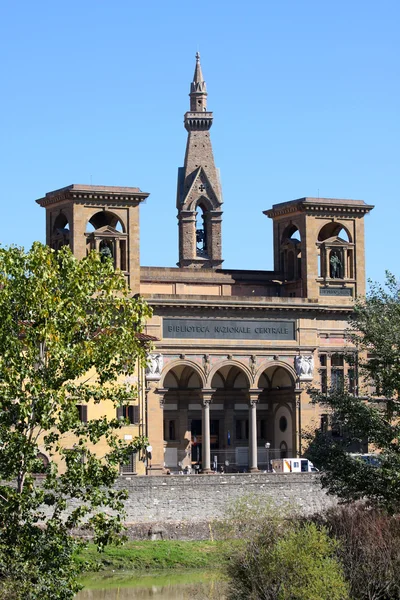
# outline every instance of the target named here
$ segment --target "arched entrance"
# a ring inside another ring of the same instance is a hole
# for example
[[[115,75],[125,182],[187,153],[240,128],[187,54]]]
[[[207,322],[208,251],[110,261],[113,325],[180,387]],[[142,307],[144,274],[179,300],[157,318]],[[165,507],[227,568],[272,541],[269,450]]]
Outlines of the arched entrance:
[[[211,406],[211,452],[212,460],[215,469],[232,472],[249,470],[249,458],[248,454],[249,440],[251,434],[249,422],[249,377],[240,364],[227,363],[219,367],[211,376],[211,386],[214,391]],[[213,432],[218,435],[213,438]]]
[[[201,376],[194,365],[182,363],[176,365],[168,371],[164,377],[163,386],[165,391],[164,396],[164,466],[172,471],[190,471],[197,463],[201,463],[202,457],[202,397],[203,381]]]
[[[265,416],[267,423],[264,432],[266,438],[259,441],[270,444],[268,454],[270,460],[276,458],[296,456],[296,407],[295,384],[295,374],[286,365],[277,363],[264,369],[260,375],[258,381],[258,387],[262,390],[259,401],[259,406],[265,406],[266,411]],[[260,410],[259,418],[262,419],[263,415]]]

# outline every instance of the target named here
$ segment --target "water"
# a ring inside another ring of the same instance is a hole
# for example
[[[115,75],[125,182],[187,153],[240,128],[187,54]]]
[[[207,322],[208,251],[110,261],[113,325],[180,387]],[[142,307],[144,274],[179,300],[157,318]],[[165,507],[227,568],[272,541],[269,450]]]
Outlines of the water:
[[[94,575],[81,582],[86,587],[76,596],[76,600],[146,600],[150,599],[157,600],[227,600],[224,592],[226,585],[219,574],[214,572],[196,571],[168,574],[159,574],[152,572],[139,577],[133,573],[123,573],[103,575]]]

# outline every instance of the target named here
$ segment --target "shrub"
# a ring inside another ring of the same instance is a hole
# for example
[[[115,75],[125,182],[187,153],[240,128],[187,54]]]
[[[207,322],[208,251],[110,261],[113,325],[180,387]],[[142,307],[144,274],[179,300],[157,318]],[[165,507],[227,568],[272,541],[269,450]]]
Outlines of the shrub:
[[[335,556],[337,549],[337,542],[331,539],[324,528],[319,529],[314,523],[305,523],[296,526],[287,524],[282,530],[276,522],[270,521],[263,524],[261,533],[246,544],[244,548],[233,556],[227,569],[229,580],[229,599],[234,600],[348,600],[349,596],[341,565]]]
[[[266,529],[265,535],[268,535],[267,530],[273,529],[274,535],[278,535],[277,531],[285,528],[296,517],[296,507],[288,503],[282,503],[278,506],[270,500],[253,494],[244,494],[243,496],[231,502],[225,510],[225,514],[223,519],[214,522],[213,529],[218,539],[235,539],[248,540],[259,536],[261,530]]]
[[[343,566],[345,576],[349,584],[351,596],[354,600],[400,600],[400,521],[399,517],[389,515],[382,511],[369,508],[363,505],[352,505],[333,508],[324,515],[323,519],[319,518],[319,522],[325,525],[330,536],[337,540],[336,554]]]

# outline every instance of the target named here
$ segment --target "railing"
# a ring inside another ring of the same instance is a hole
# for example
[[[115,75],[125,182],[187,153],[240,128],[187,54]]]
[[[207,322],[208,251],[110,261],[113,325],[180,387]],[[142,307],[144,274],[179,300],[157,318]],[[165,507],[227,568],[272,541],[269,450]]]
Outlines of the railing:
[[[238,447],[234,449],[215,450],[211,448],[211,467],[213,471],[229,473],[245,473],[249,471],[249,447]],[[182,471],[194,473],[198,470],[196,464],[201,468],[201,449],[199,446],[199,459],[197,462],[195,454],[189,455],[186,451],[177,449],[177,467],[168,465],[172,472],[178,472]],[[257,455],[258,469],[261,471],[271,471],[271,460],[282,457],[280,448],[271,448],[267,450],[264,446],[257,447]],[[292,450],[288,448],[287,456],[292,456]]]
[[[221,471],[222,470],[227,473],[242,472],[248,472],[249,468],[249,447],[237,447],[236,449],[230,450],[211,450],[211,461],[213,470]],[[258,469],[261,471],[266,471],[271,470],[271,462],[273,459],[281,457],[281,452],[279,448],[271,448],[268,450],[262,446],[257,448],[257,457]],[[270,463],[268,470],[268,462]]]

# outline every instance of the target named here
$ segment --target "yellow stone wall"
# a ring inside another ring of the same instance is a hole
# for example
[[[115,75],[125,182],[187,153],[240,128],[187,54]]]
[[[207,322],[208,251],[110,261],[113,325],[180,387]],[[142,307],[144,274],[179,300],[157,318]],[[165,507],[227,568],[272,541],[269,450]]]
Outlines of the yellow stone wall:
[[[116,431],[118,438],[127,440],[127,444],[134,437],[147,434],[147,426],[145,406],[145,396],[144,369],[137,365],[134,379],[136,379],[137,393],[132,401],[132,405],[139,405],[140,423],[127,425]],[[87,405],[87,417],[88,421],[105,417],[112,419],[116,417],[116,409],[111,401],[96,403],[90,401]],[[96,445],[88,444],[88,449],[95,452],[98,457],[102,457],[107,453],[109,448],[105,439],[102,437]],[[43,435],[39,441],[39,450],[50,460],[59,463],[59,473],[64,473],[64,464],[60,455],[49,456],[43,445]],[[68,449],[73,448],[78,441],[76,437],[69,432],[61,436],[61,447]],[[146,463],[139,459],[143,455],[138,453],[136,463],[136,472],[141,475],[146,474]],[[86,381],[90,384],[96,384],[97,379],[95,371],[93,369],[77,381]],[[124,377],[120,377],[119,383],[124,382]]]

